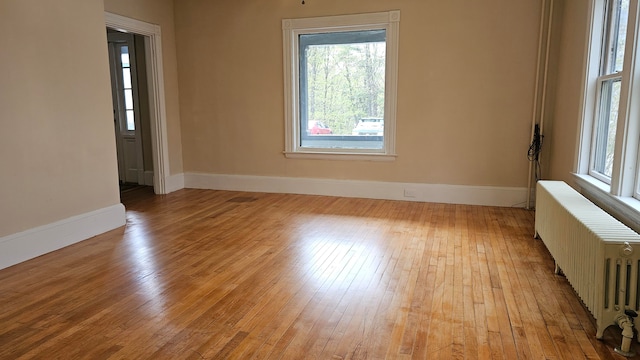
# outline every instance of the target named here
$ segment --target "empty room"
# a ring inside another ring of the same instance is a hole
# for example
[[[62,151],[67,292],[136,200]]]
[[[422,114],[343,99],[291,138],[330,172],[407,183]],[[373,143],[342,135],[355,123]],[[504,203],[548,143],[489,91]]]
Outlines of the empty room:
[[[58,0],[3,0],[0,4],[0,63],[4,69],[0,82],[0,359],[639,359],[640,263],[640,86],[637,82],[640,6],[637,0],[396,0]]]

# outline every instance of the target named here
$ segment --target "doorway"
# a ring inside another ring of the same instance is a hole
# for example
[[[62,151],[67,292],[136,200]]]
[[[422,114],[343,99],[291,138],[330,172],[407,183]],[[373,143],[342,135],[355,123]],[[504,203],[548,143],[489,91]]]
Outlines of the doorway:
[[[142,164],[144,184],[153,185],[155,194],[165,194],[178,188],[170,180],[169,162],[163,72],[161,30],[159,26],[111,13],[105,11],[105,25],[109,32],[128,34],[134,34],[134,50],[137,56],[136,64],[138,72],[137,77],[138,95],[141,113],[141,130],[140,137],[142,145]],[[125,104],[124,109],[125,113],[124,120],[120,120],[120,125],[124,122],[126,130],[126,111],[132,109],[127,109]],[[135,101],[133,101],[133,123],[135,126]],[[139,166],[129,175],[138,174]],[[137,143],[133,140],[133,147]],[[144,80],[141,75],[147,76]]]
[[[145,97],[143,86],[145,74],[144,63],[138,61],[136,49],[136,44],[141,42],[134,34],[118,32],[114,30],[107,29],[114,121],[114,129],[116,141],[119,181],[121,190],[137,185],[153,185],[145,182],[145,171],[149,164],[145,164],[144,157],[145,152],[143,146],[143,122],[148,126],[148,111],[143,110],[142,101]],[[139,64],[143,66],[139,70]]]

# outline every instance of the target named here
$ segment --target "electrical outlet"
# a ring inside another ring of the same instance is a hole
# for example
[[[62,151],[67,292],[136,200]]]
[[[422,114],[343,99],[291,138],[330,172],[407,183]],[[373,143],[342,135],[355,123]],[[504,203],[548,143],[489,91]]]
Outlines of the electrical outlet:
[[[416,190],[412,189],[404,189],[404,197],[413,198],[417,197]]]

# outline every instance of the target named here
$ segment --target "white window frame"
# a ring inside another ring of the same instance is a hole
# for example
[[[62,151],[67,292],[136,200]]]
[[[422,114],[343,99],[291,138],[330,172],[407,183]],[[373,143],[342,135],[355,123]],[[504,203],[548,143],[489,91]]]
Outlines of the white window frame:
[[[595,144],[595,125],[598,114],[601,80],[606,77],[601,75],[601,63],[604,56],[602,49],[606,20],[606,0],[590,0],[590,20],[587,37],[587,48],[585,68],[584,89],[582,101],[581,128],[577,151],[575,177],[577,182],[586,194],[617,215],[634,224],[636,228],[640,228],[640,140],[640,74],[640,56],[638,56],[640,36],[639,9],[638,0],[630,0],[623,71],[608,77],[621,76],[621,89],[612,173],[610,180],[593,173],[592,161]]]
[[[387,12],[293,19],[282,19],[283,41],[283,52],[285,103],[285,135],[286,139],[284,155],[288,158],[311,158],[353,160],[371,160],[392,161],[396,158],[395,145],[395,133],[397,98],[397,72],[400,11],[396,10]],[[307,34],[370,30],[384,29],[386,33],[385,96],[384,105],[384,141],[382,149],[337,149],[301,147],[301,140],[299,94],[299,35]]]

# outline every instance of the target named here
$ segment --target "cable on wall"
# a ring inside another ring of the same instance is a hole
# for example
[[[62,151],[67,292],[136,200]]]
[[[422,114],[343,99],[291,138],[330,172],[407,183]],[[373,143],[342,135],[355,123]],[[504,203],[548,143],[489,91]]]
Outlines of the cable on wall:
[[[542,178],[542,174],[539,156],[542,149],[544,139],[544,135],[540,135],[540,128],[538,124],[535,124],[534,131],[533,139],[529,148],[527,157],[530,162],[533,162],[534,170],[534,175],[536,182]]]

